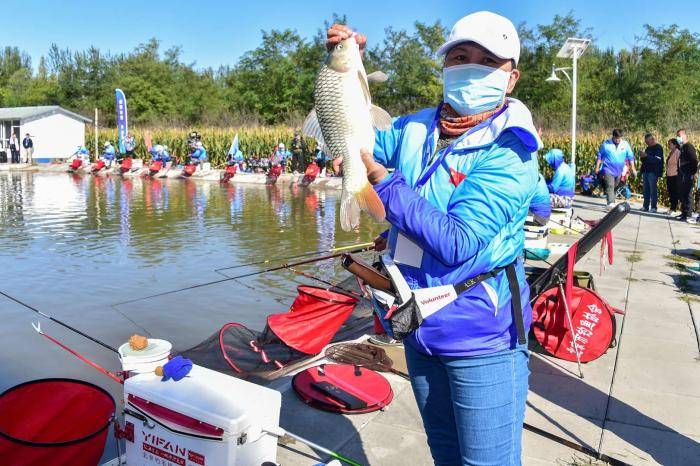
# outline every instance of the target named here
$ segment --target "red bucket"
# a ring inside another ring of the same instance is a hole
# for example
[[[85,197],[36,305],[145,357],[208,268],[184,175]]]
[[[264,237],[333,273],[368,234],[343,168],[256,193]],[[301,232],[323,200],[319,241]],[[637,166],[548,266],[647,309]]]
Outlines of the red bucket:
[[[154,174],[160,171],[163,167],[163,163],[160,161],[153,161],[149,166],[149,170],[151,174]]]
[[[92,172],[96,172],[100,170],[105,167],[105,162],[102,160],[98,160],[97,162],[93,163],[92,168]]]
[[[9,389],[0,396],[0,456],[2,464],[17,466],[36,466],[41,465],[64,466],[96,466],[103,455],[109,425],[115,413],[115,402],[106,390],[92,384],[77,380],[56,378],[30,381]]]
[[[196,172],[197,168],[197,166],[193,164],[189,164],[184,166],[182,174],[185,176],[191,176]]]
[[[132,167],[132,158],[128,157],[124,159],[123,159],[120,166],[122,173],[129,171]]]
[[[269,315],[267,321],[268,327],[281,340],[287,345],[302,353],[314,355],[319,353],[331,341],[333,337],[350,315],[358,302],[357,298],[349,295],[316,287],[303,285],[297,287],[298,295],[288,313]]]

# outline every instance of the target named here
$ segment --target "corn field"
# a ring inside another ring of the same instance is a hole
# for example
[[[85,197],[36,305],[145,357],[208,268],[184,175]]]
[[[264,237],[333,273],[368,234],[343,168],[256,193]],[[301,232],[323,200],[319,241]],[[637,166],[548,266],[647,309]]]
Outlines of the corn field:
[[[196,128],[202,137],[202,141],[207,151],[210,161],[214,167],[222,167],[235,134],[239,134],[239,146],[244,155],[248,157],[254,154],[261,157],[270,155],[278,143],[283,142],[289,149],[295,129],[287,126],[271,126],[265,127],[216,128]],[[170,149],[170,153],[181,159],[189,153],[186,140],[190,130],[179,128],[132,128],[131,132],[137,140],[136,155],[141,158],[149,158],[144,143],[145,131],[150,131],[153,144],[164,144]],[[602,141],[610,137],[608,133],[595,132],[577,134],[577,174],[589,173],[594,169],[598,150]],[[544,155],[550,148],[560,148],[570,162],[571,142],[569,133],[544,132],[542,137],[545,147],[539,154]],[[107,140],[117,143],[117,129],[99,129],[99,140],[100,148]],[[635,153],[645,147],[642,133],[625,136]],[[659,181],[659,197],[661,202],[668,203],[665,181],[662,177]],[[90,126],[86,135],[87,148],[94,154],[94,132]],[[630,180],[631,189],[635,193],[642,193],[641,176]],[[664,148],[667,153],[666,141],[674,135],[657,135],[657,140]],[[551,175],[545,162],[541,158],[540,167],[544,175]],[[310,152],[315,148],[315,141],[307,141]]]

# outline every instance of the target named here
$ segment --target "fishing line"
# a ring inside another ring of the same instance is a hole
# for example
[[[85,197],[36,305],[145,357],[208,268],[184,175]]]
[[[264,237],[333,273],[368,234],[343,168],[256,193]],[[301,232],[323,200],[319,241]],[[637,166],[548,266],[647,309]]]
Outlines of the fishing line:
[[[224,270],[228,270],[264,264],[272,262],[285,262],[289,260],[316,255],[338,252],[354,248],[367,248],[375,244],[371,242],[369,243],[363,243],[322,250],[299,254],[279,259],[266,259],[259,261],[249,263],[215,269],[214,272],[219,272]]]
[[[362,299],[366,299],[366,297],[355,291],[347,289],[338,285],[315,276],[305,272],[297,270],[290,266],[288,269],[295,273],[305,277],[319,282],[328,285],[329,287],[337,289],[356,297]]]
[[[0,290],[0,295],[1,295],[22,306],[66,328],[71,331],[76,333],[118,354],[120,352],[115,348],[61,321],[49,315],[48,315],[32,306],[21,301]]]
[[[280,270],[292,267],[321,261],[336,258],[342,256],[346,252],[338,252],[338,253],[292,263],[286,263],[278,266],[244,274],[232,277],[229,277],[200,284],[193,285],[174,290],[163,292],[148,296],[125,301],[113,304],[113,306],[123,305],[163,296],[221,283],[230,281]],[[365,243],[372,245],[349,251],[349,253],[358,253],[368,251],[374,248],[374,243]]]

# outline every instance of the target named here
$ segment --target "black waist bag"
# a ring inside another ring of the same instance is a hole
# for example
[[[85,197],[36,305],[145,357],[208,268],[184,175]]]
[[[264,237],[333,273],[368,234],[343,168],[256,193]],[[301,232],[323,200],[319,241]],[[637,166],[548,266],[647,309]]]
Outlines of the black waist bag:
[[[401,305],[392,307],[384,318],[389,322],[394,339],[401,341],[417,329],[423,323],[423,318],[417,304],[415,295],[413,293],[409,300]]]
[[[472,288],[488,278],[496,277],[501,271],[506,270],[511,293],[513,318],[517,331],[518,341],[521,345],[526,342],[520,298],[520,291],[515,270],[515,263],[479,275],[454,286],[457,296]],[[410,298],[404,303],[392,306],[384,317],[389,323],[394,339],[402,341],[422,325],[424,319],[416,300],[416,296],[412,293]]]

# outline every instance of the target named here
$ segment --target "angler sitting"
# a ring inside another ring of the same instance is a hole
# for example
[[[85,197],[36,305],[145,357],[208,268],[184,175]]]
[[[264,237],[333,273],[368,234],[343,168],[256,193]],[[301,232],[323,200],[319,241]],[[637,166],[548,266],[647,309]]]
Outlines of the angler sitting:
[[[195,151],[190,154],[190,162],[194,165],[198,165],[207,162],[207,153],[201,141],[196,141],[194,144]]]
[[[279,164],[282,168],[283,172],[284,171],[288,158],[292,156],[292,153],[288,150],[286,148],[284,143],[279,143],[277,147],[273,153],[271,159],[274,161],[273,164]]]
[[[545,161],[554,169],[554,174],[547,184],[551,199],[551,204],[553,208],[570,208],[573,202],[575,183],[575,167],[568,164],[564,161],[564,153],[559,149],[551,149],[545,156]]]
[[[242,151],[238,148],[235,153],[231,152],[228,153],[226,159],[226,165],[228,166],[239,165],[239,169],[241,164],[245,160]]]
[[[112,163],[116,156],[116,152],[110,141],[108,141],[104,144],[103,151],[100,157],[105,163],[106,168],[111,168]]]
[[[86,165],[89,161],[90,156],[89,152],[87,148],[83,146],[78,146],[76,152],[67,159],[68,162],[71,162],[71,169],[75,170],[81,166]]]

